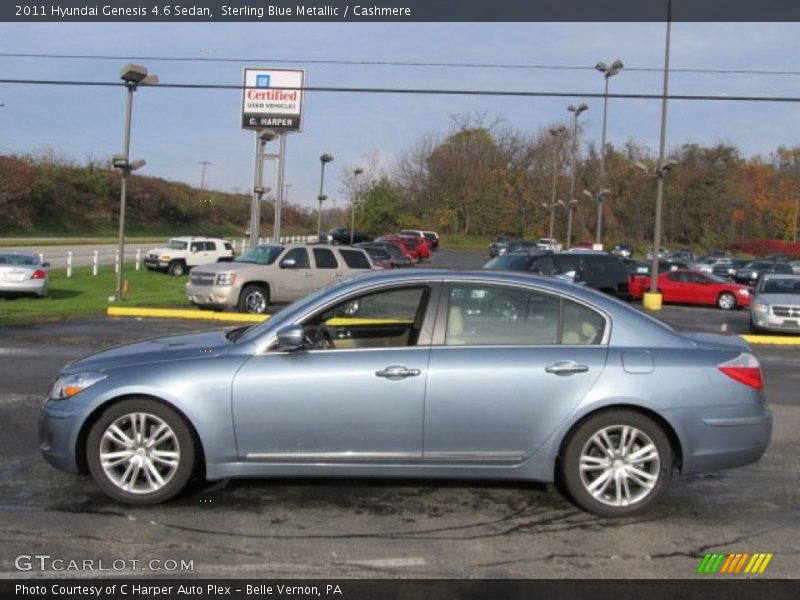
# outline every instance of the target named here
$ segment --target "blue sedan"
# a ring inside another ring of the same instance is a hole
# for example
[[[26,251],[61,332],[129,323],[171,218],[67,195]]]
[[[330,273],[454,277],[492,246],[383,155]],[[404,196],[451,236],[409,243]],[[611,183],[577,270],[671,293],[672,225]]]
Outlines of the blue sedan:
[[[709,334],[682,334],[626,304],[591,289],[550,278],[503,272],[398,271],[358,276],[317,291],[257,326],[155,339],[114,348],[69,364],[56,376],[41,411],[40,436],[42,455],[58,469],[90,473],[103,491],[118,502],[151,505],[175,497],[192,478],[287,477],[408,477],[560,481],[573,503],[602,516],[626,516],[644,511],[663,496],[674,473],[691,474],[757,462],[770,442],[772,417],[764,402],[761,369],[746,343],[737,337]]]

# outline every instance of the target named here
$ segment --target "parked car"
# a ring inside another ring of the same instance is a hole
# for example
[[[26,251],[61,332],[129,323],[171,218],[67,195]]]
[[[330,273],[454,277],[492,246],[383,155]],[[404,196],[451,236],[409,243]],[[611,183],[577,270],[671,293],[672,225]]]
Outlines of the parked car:
[[[48,295],[49,275],[48,271],[49,263],[40,261],[39,256],[32,253],[2,250],[0,254],[0,295],[14,297],[22,295],[30,295],[41,298]]]
[[[461,479],[562,481],[570,499],[585,510],[607,517],[639,515],[664,497],[674,473],[691,475],[749,464],[759,460],[770,443],[772,416],[765,404],[761,368],[746,342],[734,335],[680,333],[665,324],[593,290],[554,279],[513,273],[396,270],[378,275],[352,278],[314,293],[256,326],[180,335],[134,343],[72,362],[57,374],[41,410],[38,441],[45,460],[61,470],[90,473],[100,489],[116,502],[146,506],[172,499],[198,474],[209,480],[244,477],[457,477]]]
[[[754,291],[754,297],[750,307],[750,320],[751,328],[755,331],[779,331],[800,333],[800,275],[792,274],[766,274],[759,281]]]
[[[789,262],[794,274],[800,274],[800,260],[795,260]]]
[[[220,238],[203,236],[185,236],[170,239],[167,246],[149,249],[143,261],[144,265],[150,270],[168,271],[172,276],[181,276],[197,265],[203,265],[214,262],[225,262],[233,260],[234,252],[232,244]]]
[[[632,245],[625,243],[619,243],[615,244],[611,251],[612,254],[620,257],[621,258],[632,258],[633,254],[633,249]]]
[[[534,250],[538,249],[538,243],[528,241],[512,239],[500,242],[493,242],[489,247],[489,253],[490,257],[499,256],[516,252]]]
[[[373,265],[375,268],[380,270],[391,269],[395,267],[392,257],[387,250],[382,247],[369,243],[356,244],[355,247],[362,249],[369,255]]]
[[[723,267],[726,269],[733,264],[733,259],[726,257],[707,257],[700,261],[692,264],[694,264],[694,270],[702,271],[708,273],[713,273],[713,270],[718,267]]]
[[[729,262],[717,264],[712,267],[711,273],[724,279],[734,280],[735,272],[743,267],[750,261],[742,259],[729,259]]]
[[[537,251],[525,253],[514,253],[509,255],[496,257],[485,264],[483,269],[523,271],[536,274],[555,276],[588,286],[626,301],[631,301],[627,269],[618,257],[600,253],[579,253]]]
[[[792,266],[787,262],[781,261],[775,261],[757,260],[749,263],[737,270],[734,276],[734,280],[738,283],[755,286],[761,276],[768,273],[789,274],[793,274]]]
[[[328,232],[327,237],[328,242],[334,245],[350,245],[352,237],[352,243],[354,244],[371,241],[372,238],[368,235],[364,233],[356,231],[351,235],[351,228],[336,228]]]
[[[390,256],[392,263],[395,268],[402,267],[408,267],[413,266],[413,262],[409,255],[404,252],[400,245],[396,245],[388,242],[384,242],[375,241],[355,245],[357,247],[372,246],[386,251]]]
[[[554,238],[540,238],[536,243],[536,248],[543,250],[560,251],[562,250],[562,245]]]
[[[425,260],[429,259],[432,253],[431,246],[425,238],[411,235],[401,234],[395,234],[400,238],[412,244],[412,245],[418,254],[421,260]]]
[[[589,240],[582,240],[572,247],[571,250],[585,250],[592,251],[594,248],[594,243]]]
[[[652,245],[646,248],[646,259],[651,260],[653,259],[655,253],[655,249]],[[658,258],[661,259],[665,256],[669,254],[669,250],[661,246],[658,251]]]
[[[671,262],[690,263],[696,260],[694,252],[688,249],[678,249],[662,257],[665,262]]]
[[[392,245],[396,247],[402,252],[411,260],[412,264],[418,263],[420,259],[419,253],[418,253],[414,244],[412,244],[410,240],[392,235],[387,235],[376,238],[375,242]]]
[[[209,309],[220,309],[231,308],[254,314],[264,314],[272,303],[278,304],[293,302],[331,283],[341,277],[372,270],[373,266],[365,250],[353,248],[342,248],[317,244],[311,245],[292,244],[287,246],[273,245],[255,246],[232,262],[203,265],[193,270],[186,286],[187,297],[192,304]]]
[[[646,275],[650,274],[653,262],[649,261],[630,259],[621,259],[631,275]],[[684,263],[678,263],[658,262],[658,272],[661,273],[669,271],[689,268]]]
[[[437,232],[431,231],[423,231],[424,235],[431,245],[433,250],[437,250],[439,246],[439,237]]]
[[[675,270],[660,274],[657,283],[657,289],[662,293],[662,303],[680,303],[716,306],[724,310],[748,307],[751,301],[750,288],[746,286],[732,283],[716,276],[698,271],[686,270]],[[650,286],[650,276],[635,276],[631,286],[631,293],[636,299],[641,298]]]

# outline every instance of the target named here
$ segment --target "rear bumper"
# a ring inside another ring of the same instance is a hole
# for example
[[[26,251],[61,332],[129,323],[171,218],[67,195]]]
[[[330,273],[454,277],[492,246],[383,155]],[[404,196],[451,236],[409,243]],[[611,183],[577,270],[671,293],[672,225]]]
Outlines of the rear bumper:
[[[35,294],[39,296],[45,296],[47,293],[48,283],[48,279],[37,279],[33,280],[29,279],[29,280],[18,282],[0,282],[0,294]]]

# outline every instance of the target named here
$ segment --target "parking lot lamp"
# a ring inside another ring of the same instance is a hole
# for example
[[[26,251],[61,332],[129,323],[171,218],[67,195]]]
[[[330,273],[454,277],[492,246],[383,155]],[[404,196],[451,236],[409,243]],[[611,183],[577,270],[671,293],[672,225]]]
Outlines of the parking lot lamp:
[[[559,152],[559,145],[557,142],[559,137],[566,132],[566,127],[562,126],[550,128],[549,132],[554,139],[553,148],[553,168],[552,191],[550,207],[549,235],[549,239],[553,240],[554,230],[554,222],[556,199],[557,176],[559,168],[558,160]]]
[[[139,85],[154,85],[158,83],[158,77],[154,75],[149,75],[147,69],[141,65],[129,64],[120,71],[120,77],[127,89],[123,151],[122,155],[115,155],[112,160],[113,166],[121,171],[120,211],[119,222],[118,249],[120,260],[114,297],[115,301],[122,301],[124,260],[125,220],[127,179],[131,171],[143,167],[146,161],[136,161],[129,163],[132,108],[133,94]]]
[[[588,110],[588,106],[583,103],[577,106],[573,105],[569,105],[567,110],[573,114],[573,133],[571,161],[571,174],[569,198],[569,211],[567,241],[567,249],[571,248],[571,232],[572,212],[577,204],[574,197],[574,190],[577,167],[578,139],[578,118],[581,113]]]
[[[352,246],[354,241],[355,221],[355,209],[358,203],[359,191],[357,184],[357,177],[363,173],[364,171],[361,167],[356,167],[353,172],[354,178],[355,192],[353,200],[351,200],[351,222],[350,245]]]
[[[323,192],[324,184],[324,175],[326,163],[334,161],[334,158],[331,154],[325,153],[320,156],[321,168],[320,187],[318,196],[319,206],[318,219],[317,238],[319,242],[321,234],[322,214],[322,204],[328,198]]]
[[[605,79],[604,104],[601,145],[599,183],[599,187],[602,191],[604,183],[604,168],[606,149],[606,141],[607,119],[608,95],[609,79],[618,74],[624,65],[618,58],[608,67],[602,60],[596,64],[595,69],[602,73]],[[602,225],[604,197],[598,193],[597,202],[597,220],[596,241],[597,245],[602,243]]]

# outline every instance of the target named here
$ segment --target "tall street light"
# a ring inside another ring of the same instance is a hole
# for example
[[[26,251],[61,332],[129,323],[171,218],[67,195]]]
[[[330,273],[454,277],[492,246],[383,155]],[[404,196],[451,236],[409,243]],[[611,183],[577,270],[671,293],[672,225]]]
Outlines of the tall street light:
[[[333,156],[327,153],[320,155],[321,169],[320,185],[318,199],[319,203],[318,220],[317,237],[319,241],[321,235],[322,213],[322,206],[327,197],[323,192],[325,167],[326,163],[331,162],[335,159]]]
[[[569,198],[569,207],[570,207],[568,220],[567,249],[571,248],[571,235],[572,213],[577,203],[574,197],[574,188],[576,175],[577,165],[578,135],[578,118],[581,113],[588,110],[588,106],[583,103],[578,106],[570,105],[566,109],[574,115],[573,133],[571,176]]]
[[[554,139],[553,148],[553,168],[552,191],[550,207],[549,239],[553,240],[554,230],[554,221],[556,201],[556,196],[557,176],[559,168],[558,160],[559,150],[558,138],[567,131],[566,127],[562,125],[557,127],[550,128],[549,132]]]
[[[351,222],[350,245],[352,246],[354,241],[355,221],[355,209],[358,202],[358,188],[356,179],[360,175],[365,171],[360,167],[356,167],[353,172],[354,176],[355,194],[354,198],[351,202]]]
[[[599,188],[602,192],[604,183],[604,166],[606,150],[607,110],[608,104],[608,93],[609,79],[618,74],[624,65],[621,60],[617,59],[612,63],[610,67],[601,61],[596,64],[595,69],[602,73],[605,80],[604,103],[603,120],[601,144],[601,153],[599,183]],[[602,244],[602,232],[603,202],[602,193],[598,194],[596,244]]]
[[[141,160],[130,163],[130,140],[133,94],[136,90],[138,85],[154,85],[158,83],[158,76],[149,74],[145,67],[134,64],[128,64],[120,71],[120,77],[127,89],[126,108],[126,116],[124,133],[123,154],[115,155],[112,160],[114,167],[120,169],[121,175],[120,209],[118,243],[118,250],[120,259],[114,301],[121,301],[123,288],[125,215],[127,179],[131,171],[144,167],[145,161]]]

